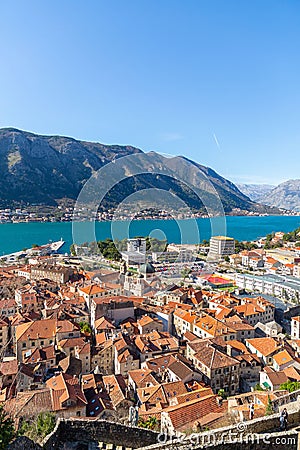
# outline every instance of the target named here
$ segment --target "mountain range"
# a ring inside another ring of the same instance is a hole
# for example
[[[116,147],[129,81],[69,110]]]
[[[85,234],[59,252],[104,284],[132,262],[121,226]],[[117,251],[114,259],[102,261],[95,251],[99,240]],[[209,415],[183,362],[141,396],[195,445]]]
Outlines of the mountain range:
[[[300,212],[300,180],[289,180],[282,183],[276,186],[269,185],[265,184],[257,185],[259,184],[237,184],[237,187],[246,195],[252,200],[260,203],[264,205],[268,205],[272,207],[291,211]]]
[[[118,177],[126,173],[127,178],[116,186],[107,194],[103,203],[104,208],[115,206],[126,198],[131,193],[143,189],[156,188],[170,192],[178,196],[190,208],[204,210],[204,204],[213,204],[216,196],[220,198],[226,213],[245,212],[253,211],[262,213],[271,211],[271,209],[254,202],[231,182],[219,175],[214,170],[183,157],[166,158],[156,152],[151,152],[151,169],[144,167],[146,174],[142,176],[129,176],[134,173],[134,168],[138,163],[143,169],[143,151],[132,146],[111,145],[77,140],[69,137],[59,136],[44,136],[12,128],[1,128],[0,133],[0,202],[1,206],[24,205],[57,205],[66,199],[74,202],[87,180],[100,169],[110,162],[115,161],[124,156],[133,155],[140,155],[139,162],[129,163],[125,166],[120,165]],[[180,173],[187,174],[189,186],[172,177],[172,173]],[[165,166],[169,168],[166,174],[157,173]],[[195,194],[193,186],[200,196]]]
[[[259,201],[267,205],[294,211],[296,212],[300,212],[300,179],[294,180],[289,180],[280,184],[270,191],[261,197]]]
[[[264,184],[239,184],[239,183],[235,185],[239,188],[239,190],[242,192],[252,200],[258,202],[265,196],[273,189],[276,187],[274,185]]]

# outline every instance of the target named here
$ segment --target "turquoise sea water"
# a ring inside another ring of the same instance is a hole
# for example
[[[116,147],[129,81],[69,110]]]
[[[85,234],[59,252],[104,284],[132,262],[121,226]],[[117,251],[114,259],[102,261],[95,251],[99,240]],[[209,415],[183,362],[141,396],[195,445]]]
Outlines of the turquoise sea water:
[[[97,222],[94,228],[92,223],[85,224],[79,223],[74,227],[75,242],[80,243],[96,239],[99,240],[107,238],[113,235],[114,239],[121,239],[128,237],[151,235],[160,238],[164,237],[171,243],[195,243],[209,238],[213,234],[226,234],[239,240],[251,240],[263,236],[274,231],[290,231],[300,226],[300,216],[289,216],[243,217],[234,216],[223,219],[203,219],[174,221],[176,220],[144,220],[128,222]],[[56,222],[58,223],[36,223],[0,224],[0,255],[6,254],[30,247],[34,244],[45,244],[51,240],[56,241],[62,238],[66,243],[62,250],[67,252],[73,241],[72,230],[72,223]]]

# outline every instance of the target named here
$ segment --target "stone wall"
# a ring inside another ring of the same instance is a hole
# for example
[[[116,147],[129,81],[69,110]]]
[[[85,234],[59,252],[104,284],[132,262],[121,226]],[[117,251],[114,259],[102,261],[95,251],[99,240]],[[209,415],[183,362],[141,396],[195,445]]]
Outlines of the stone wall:
[[[46,450],[52,450],[57,449],[65,443],[70,442],[79,442],[83,444],[91,442],[103,442],[131,448],[138,448],[151,445],[158,442],[159,433],[136,427],[130,427],[117,423],[100,420],[68,419],[59,419],[54,430],[43,442],[43,448]]]
[[[167,436],[148,430],[135,427],[129,427],[117,423],[94,419],[59,419],[54,430],[44,441],[42,445],[44,450],[54,450],[74,448],[80,443],[81,448],[94,448],[92,443],[102,442],[135,449],[158,450],[195,450],[199,449],[226,450],[265,450],[273,447],[277,450],[296,450],[300,444],[299,435],[300,411],[296,410],[289,413],[289,430],[285,432],[279,432],[279,413],[267,417],[259,418],[232,426],[186,436],[182,438],[175,437],[171,439]],[[11,447],[11,450],[22,448],[29,450],[29,445]]]
[[[297,426],[300,422],[300,410],[289,413],[289,432],[279,432],[279,414],[275,414],[266,417],[255,419],[251,421],[243,422],[236,425],[200,433],[195,433],[181,438],[174,438],[171,440],[164,439],[163,435],[159,436],[160,443],[148,447],[144,446],[140,447],[147,450],[170,450],[175,448],[181,450],[191,450],[211,448],[215,450],[237,450],[243,448],[243,450],[265,449],[272,448],[271,445],[276,445],[276,450],[286,449],[297,449],[298,441],[298,431]],[[287,442],[283,440],[288,436],[291,440]],[[277,443],[275,439],[279,439]]]
[[[21,436],[19,437],[18,437],[9,445],[7,450],[42,450],[42,447],[25,436]]]
[[[154,446],[146,447],[142,447],[143,450],[153,450],[157,448],[162,448],[170,450],[232,450],[268,450],[273,448],[276,450],[298,450],[299,435],[295,429],[289,432],[275,433],[271,435],[265,434],[250,436],[245,435],[243,440],[233,436],[230,442],[212,442],[198,440],[197,442],[195,438],[191,439],[192,440],[187,439],[183,442],[169,442],[168,446],[160,447]]]

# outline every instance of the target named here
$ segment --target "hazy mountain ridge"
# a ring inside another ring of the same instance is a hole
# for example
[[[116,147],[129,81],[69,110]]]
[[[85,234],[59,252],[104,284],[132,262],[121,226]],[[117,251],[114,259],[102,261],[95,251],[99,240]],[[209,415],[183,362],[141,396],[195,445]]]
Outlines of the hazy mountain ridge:
[[[275,188],[275,186],[274,185],[264,184],[245,184],[237,183],[236,185],[241,192],[243,193],[253,201],[260,201],[260,199],[267,195],[271,190]]]
[[[280,184],[260,199],[260,203],[279,208],[300,212],[300,178],[295,180],[289,180]]]
[[[75,200],[86,181],[99,169],[113,160],[123,156],[136,154],[141,155],[145,154],[139,149],[131,146],[107,145],[93,142],[81,141],[72,138],[60,136],[43,136],[11,128],[0,129],[0,172],[1,206],[5,205],[22,203],[55,205],[60,200],[65,198]],[[170,168],[176,172],[182,171],[183,178],[196,167],[198,173],[204,175],[190,180],[190,184],[197,186],[201,194],[200,198],[208,202],[213,203],[216,197],[215,190],[222,201],[225,212],[229,213],[236,209],[264,212],[267,210],[262,206],[254,203],[231,182],[222,177],[213,170],[183,157],[176,157],[169,160]],[[156,176],[155,170],[166,164],[166,158],[152,151],[153,172],[139,177],[134,177],[127,179],[113,189],[107,196],[105,204],[111,206],[118,204],[127,195],[138,190],[153,187],[170,191],[176,194],[190,207],[197,209],[203,208],[203,202],[186,186],[175,179],[162,175]],[[122,172],[132,173],[133,166],[124,164]],[[140,166],[148,173],[150,168]]]

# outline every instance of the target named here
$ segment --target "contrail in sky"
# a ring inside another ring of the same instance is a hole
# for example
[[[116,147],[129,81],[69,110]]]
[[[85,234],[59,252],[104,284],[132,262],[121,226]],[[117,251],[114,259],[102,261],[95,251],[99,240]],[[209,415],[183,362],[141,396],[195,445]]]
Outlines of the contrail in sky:
[[[220,146],[217,138],[214,132],[213,135],[213,136],[216,144],[219,149],[220,149]]]

